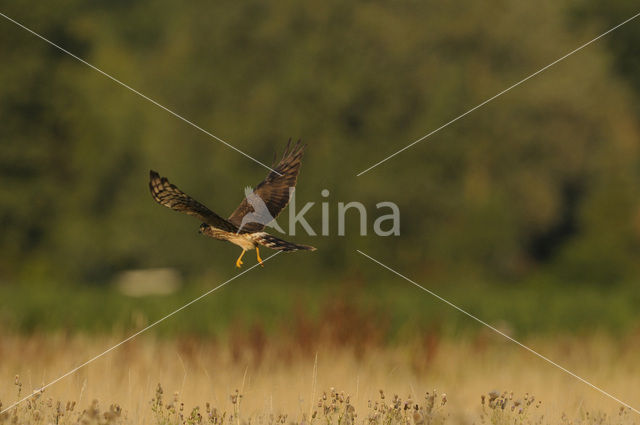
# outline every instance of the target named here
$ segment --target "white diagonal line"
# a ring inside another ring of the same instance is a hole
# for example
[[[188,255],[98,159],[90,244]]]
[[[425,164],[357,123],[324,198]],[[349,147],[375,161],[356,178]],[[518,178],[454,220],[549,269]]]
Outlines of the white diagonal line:
[[[131,340],[184,309],[243,275],[261,264],[256,262],[256,264],[245,270],[194,299],[158,320],[137,332],[131,335],[122,341],[90,359],[38,389],[34,390],[31,394],[19,400],[0,411],[0,415],[4,413],[39,393],[82,368]],[[261,262],[263,263],[281,253],[283,251],[278,251],[264,260]]]
[[[640,13],[637,14],[631,17],[568,53],[525,78],[505,89],[497,94],[474,107],[448,122],[418,139],[359,173],[355,176],[360,176],[397,155],[434,134],[467,115],[511,90],[516,87],[546,70],[561,61],[579,51],[603,37],[639,16],[640,16]]]
[[[442,297],[405,276],[388,266],[359,250],[357,252],[386,269],[440,300],[462,313],[516,344],[549,363],[601,393],[612,399],[636,413],[640,414],[640,410],[633,407],[598,387],[552,360],[520,342],[475,316]]]
[[[89,67],[127,89],[181,120],[207,135],[222,143],[232,149],[249,159],[277,174],[283,175],[265,164],[249,155],[217,136],[199,126],[191,121],[140,92],[123,82],[97,67],[93,65],[48,39],[5,14],[0,11],[0,15],[9,21],[39,38],[52,46],[65,53]]]

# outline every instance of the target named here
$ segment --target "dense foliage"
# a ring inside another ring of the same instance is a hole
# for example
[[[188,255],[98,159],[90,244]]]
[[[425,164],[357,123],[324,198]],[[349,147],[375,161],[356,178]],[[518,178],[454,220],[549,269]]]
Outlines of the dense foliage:
[[[319,252],[276,260],[329,277],[348,276],[370,265],[353,251],[360,248],[416,276],[444,280],[476,275],[513,281],[544,275],[567,281],[609,284],[636,278],[640,272],[640,136],[638,111],[640,86],[638,54],[639,22],[631,22],[609,38],[602,39],[361,177],[357,173],[561,56],[634,13],[621,0],[609,15],[601,13],[605,3],[492,1],[488,2],[256,2],[88,2],[65,0],[56,3],[1,2],[1,11],[265,163],[292,137],[309,143],[297,190],[297,203],[316,202],[308,216],[314,228],[320,229],[322,201],[329,202],[331,233],[335,234],[337,202],[358,200],[368,205],[369,231],[376,216],[376,202],[395,201],[402,211],[401,237],[357,236],[357,218],[349,219],[347,236],[308,236],[299,229],[293,240],[318,246]],[[172,266],[193,277],[232,267],[237,250],[197,235],[197,223],[154,205],[147,189],[148,169],[157,169],[222,215],[228,215],[242,198],[244,185],[254,185],[266,174],[263,168],[7,21],[0,19],[0,181],[0,279],[6,282],[37,280],[101,282],[128,268]],[[322,188],[331,191],[328,199],[320,196]]]

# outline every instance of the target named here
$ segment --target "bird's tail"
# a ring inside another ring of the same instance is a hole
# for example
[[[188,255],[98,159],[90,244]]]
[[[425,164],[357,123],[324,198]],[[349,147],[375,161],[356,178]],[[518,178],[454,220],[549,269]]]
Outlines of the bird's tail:
[[[276,237],[265,232],[261,232],[256,234],[256,242],[261,245],[265,246],[272,249],[284,251],[290,251],[305,250],[314,251],[317,249],[311,246],[295,244],[291,242],[286,241]]]

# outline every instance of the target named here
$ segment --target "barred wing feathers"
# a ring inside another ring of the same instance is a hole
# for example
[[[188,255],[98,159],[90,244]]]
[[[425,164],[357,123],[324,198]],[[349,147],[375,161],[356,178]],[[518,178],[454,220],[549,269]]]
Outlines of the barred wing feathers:
[[[180,212],[193,216],[205,223],[222,230],[235,233],[238,229],[233,224],[221,217],[182,191],[176,186],[170,183],[166,177],[162,177],[156,172],[151,169],[149,186],[151,194],[155,201],[164,206],[174,210]]]
[[[288,204],[290,197],[290,189],[295,187],[305,147],[299,140],[293,147],[290,139],[282,158],[274,168],[275,172],[271,171],[267,176],[255,189],[253,193],[259,196],[266,206],[274,220]],[[243,217],[250,213],[254,212],[254,208],[245,197],[239,206],[229,217],[229,221],[234,225],[238,227],[242,226],[241,232],[256,232],[264,229],[266,223],[249,222],[243,225],[242,221]]]

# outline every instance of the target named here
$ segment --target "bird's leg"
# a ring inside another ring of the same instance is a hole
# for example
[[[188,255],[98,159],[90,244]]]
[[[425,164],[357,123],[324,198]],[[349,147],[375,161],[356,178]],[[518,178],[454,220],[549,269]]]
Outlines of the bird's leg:
[[[256,249],[257,259],[259,263],[262,267],[264,267],[263,262],[263,261],[260,256],[259,251],[259,249],[256,245]]]
[[[237,268],[241,268],[241,265],[244,263],[241,260],[243,256],[246,251],[244,248],[243,250],[236,262],[236,266]]]

